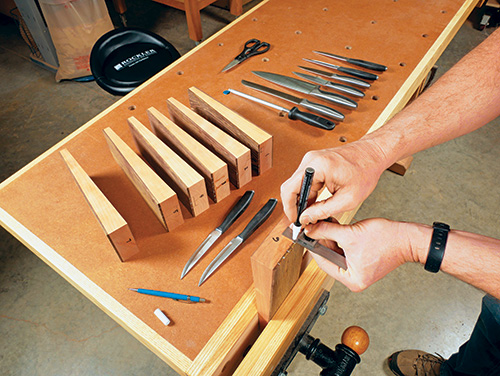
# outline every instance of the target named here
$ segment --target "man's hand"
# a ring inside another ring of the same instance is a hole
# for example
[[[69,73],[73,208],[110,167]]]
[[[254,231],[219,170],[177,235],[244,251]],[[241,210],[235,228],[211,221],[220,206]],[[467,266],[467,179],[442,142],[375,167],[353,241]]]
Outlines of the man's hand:
[[[380,279],[399,266],[407,262],[414,261],[408,228],[412,224],[400,222],[396,222],[380,218],[375,218],[358,222],[352,225],[343,225],[323,221],[305,227],[306,236],[320,240],[326,246],[346,256],[347,270],[342,269],[320,256],[312,254],[321,269],[353,291],[361,291]],[[431,231],[429,227],[429,237]]]
[[[307,167],[312,167],[315,171],[307,208],[301,216],[301,224],[307,224],[312,223],[355,208],[373,191],[383,171],[392,164],[375,142],[362,140],[340,147],[308,152],[304,157],[298,168],[290,178],[281,185],[281,196],[285,213],[292,223],[296,220],[297,212],[297,199],[299,195],[304,172]],[[324,186],[334,195],[325,201],[315,202],[319,193]]]

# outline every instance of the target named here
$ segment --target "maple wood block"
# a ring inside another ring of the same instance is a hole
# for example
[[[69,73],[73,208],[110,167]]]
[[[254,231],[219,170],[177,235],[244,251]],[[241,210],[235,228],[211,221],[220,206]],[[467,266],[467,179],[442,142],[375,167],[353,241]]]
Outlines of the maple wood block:
[[[219,202],[230,194],[230,188],[227,164],[209,150],[186,132],[163,114],[153,107],[146,110],[154,133],[163,141],[173,148],[179,154],[192,165],[204,176],[208,193],[214,202]]]
[[[127,260],[139,252],[136,242],[130,229],[127,223],[83,169],[67,149],[62,149],[60,154],[89,205],[91,209],[117,254],[122,262]]]
[[[190,211],[193,216],[197,216],[209,208],[208,197],[204,180],[202,176],[166,145],[146,127],[133,116],[127,120],[135,141],[140,151],[150,164],[157,168],[166,174],[165,178],[169,180],[181,201]]]
[[[270,233],[263,242],[257,249],[251,257],[251,262],[254,284],[256,292],[256,298],[260,329],[263,329],[271,319],[287,296],[298,279],[301,271],[302,259],[304,252],[304,248],[281,234],[290,223],[286,215],[275,228]]]
[[[176,193],[110,128],[108,127],[103,131],[110,150],[115,160],[143,198],[167,231],[171,231],[180,225],[184,222]]]
[[[227,163],[229,170],[229,179],[238,189],[252,180],[251,159],[251,150],[244,145],[192,110],[178,101],[174,98],[168,98],[167,103],[170,115],[174,122],[180,126],[189,133],[210,150]]]
[[[230,134],[245,145],[250,148],[252,155],[252,167],[256,174],[259,175],[272,167],[273,161],[273,137],[265,131],[214,99],[195,87],[191,87],[188,93],[191,107],[199,114],[219,127]]]
[[[410,167],[411,164],[413,160],[413,156],[409,156],[395,163],[387,169],[397,174],[404,176],[407,171]]]

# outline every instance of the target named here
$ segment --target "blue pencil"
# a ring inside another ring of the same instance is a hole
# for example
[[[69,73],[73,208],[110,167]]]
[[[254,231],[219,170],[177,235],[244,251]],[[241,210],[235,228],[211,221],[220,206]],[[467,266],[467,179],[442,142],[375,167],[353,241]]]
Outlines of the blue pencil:
[[[200,302],[205,302],[206,300],[202,298],[188,295],[172,293],[154,290],[142,289],[130,288],[129,290],[137,292],[143,294],[161,297],[177,300],[187,301],[199,303]]]

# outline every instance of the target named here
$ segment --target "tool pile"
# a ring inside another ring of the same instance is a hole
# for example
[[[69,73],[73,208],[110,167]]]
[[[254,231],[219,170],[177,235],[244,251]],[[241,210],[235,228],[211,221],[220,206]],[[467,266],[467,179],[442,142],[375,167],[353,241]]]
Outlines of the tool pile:
[[[171,97],[167,101],[170,118],[152,106],[147,111],[150,129],[135,117],[127,118],[130,132],[139,151],[138,155],[112,128],[106,128],[103,132],[113,157],[168,233],[186,221],[182,213],[180,203],[195,217],[209,209],[211,205],[209,198],[216,204],[230,195],[230,182],[238,189],[252,180],[253,175],[259,175],[272,168],[273,150],[273,140],[270,134],[243,118],[194,86],[187,90],[191,109]],[[135,239],[126,221],[90,178],[67,150],[62,150],[61,155],[109,239],[121,261],[126,261],[139,252]],[[249,221],[244,230],[224,247],[206,269],[199,282],[200,286],[244,242],[270,217],[277,203],[277,199],[271,197]],[[190,259],[182,272],[181,279],[189,272],[215,242],[238,218],[247,208],[254,195],[254,191],[247,191],[234,206],[220,226],[215,229]],[[115,223],[119,223],[122,227],[117,232]]]
[[[300,72],[292,72],[303,80],[275,73],[260,71],[252,71],[255,75],[274,84],[293,90],[350,110],[358,109],[358,104],[355,99],[360,99],[366,96],[363,90],[371,87],[370,81],[374,81],[380,78],[376,74],[357,69],[336,65],[318,60],[304,58],[305,61],[336,71],[347,74],[343,75],[305,66],[299,66],[299,68],[313,75]],[[297,105],[289,109],[233,89],[228,89],[223,93],[227,94],[232,93],[247,99],[278,110],[287,114],[291,120],[299,120],[307,124],[326,130],[333,130],[336,124],[331,120],[340,121],[345,121],[345,115],[340,111],[324,104],[313,102],[305,98],[301,98],[251,81],[241,80],[243,85],[250,88],[273,96]],[[269,51],[270,45],[257,39],[252,39],[246,42],[242,52],[221,71],[225,72],[251,57]],[[387,66],[363,60],[345,57],[330,53],[318,51],[312,51],[319,55],[342,61],[346,63],[377,72],[383,72],[387,70]],[[296,106],[301,107],[322,116],[318,116],[305,112],[300,112]],[[339,93],[328,91],[323,88],[331,89]],[[321,117],[325,115],[328,119]]]
[[[103,132],[113,157],[164,227],[168,233],[184,223],[181,204],[195,217],[210,208],[209,198],[216,204],[230,195],[229,182],[238,189],[252,180],[252,175],[259,175],[271,168],[273,163],[273,136],[237,114],[194,86],[188,90],[190,109],[172,97],[167,100],[170,118],[153,107],[147,110],[150,129],[134,117],[126,119],[140,156],[132,149],[109,127]],[[241,81],[244,86],[294,104],[290,109],[233,89],[225,91],[286,113],[291,120],[299,120],[309,125],[326,130],[335,129],[336,122],[345,120],[345,115],[331,104],[347,110],[354,110],[359,107],[357,101],[365,96],[364,92],[378,76],[372,73],[309,59],[303,60],[347,74],[342,75],[304,66],[299,67],[309,73],[293,72],[298,78],[264,71],[252,71],[256,76],[279,86],[316,98],[330,104],[318,103],[257,83],[246,80]],[[126,261],[140,252],[127,223],[67,150],[62,150],[61,155],[108,237],[121,261]],[[202,285],[272,214],[277,204],[277,198],[270,198],[253,216],[239,234],[227,242],[202,273],[198,286]],[[248,208],[254,195],[254,190],[248,190],[237,200],[219,226],[209,234],[187,261],[180,276],[182,280]],[[284,234],[305,247],[326,257],[345,269],[345,259],[305,236],[297,219],[293,234],[289,228]],[[243,51],[222,70],[226,72],[253,56],[267,52],[271,47],[269,43],[253,38],[245,43]],[[193,296],[148,289],[130,289],[139,293],[193,302],[202,302],[206,299]],[[343,57],[319,51],[313,52],[375,71],[385,71],[387,67],[377,64]],[[305,209],[309,189],[304,189],[298,213]],[[154,312],[167,326],[170,321],[160,309]],[[106,225],[113,217],[121,226],[119,231]],[[310,187],[313,171],[306,173],[305,187]],[[298,105],[310,112],[300,111]]]

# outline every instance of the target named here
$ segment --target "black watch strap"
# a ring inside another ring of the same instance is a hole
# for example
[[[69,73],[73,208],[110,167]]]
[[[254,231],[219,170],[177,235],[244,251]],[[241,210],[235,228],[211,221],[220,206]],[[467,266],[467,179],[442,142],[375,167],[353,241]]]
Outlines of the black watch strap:
[[[433,232],[431,240],[428,254],[427,259],[425,265],[425,270],[433,273],[437,273],[440,269],[441,264],[444,257],[445,249],[450,228],[447,224],[439,222],[433,222]]]

